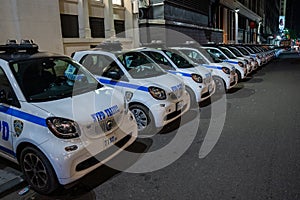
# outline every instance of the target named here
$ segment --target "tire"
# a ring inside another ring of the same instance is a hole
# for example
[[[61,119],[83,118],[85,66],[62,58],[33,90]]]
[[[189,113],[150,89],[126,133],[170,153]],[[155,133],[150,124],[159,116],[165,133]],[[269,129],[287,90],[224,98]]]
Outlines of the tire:
[[[129,106],[129,109],[133,114],[136,120],[138,126],[138,130],[139,134],[149,136],[151,136],[155,134],[155,130],[154,119],[151,112],[150,113],[149,109],[142,105],[136,104],[134,104]]]
[[[216,93],[218,94],[222,94],[226,92],[225,84],[222,78],[218,77],[213,77],[214,82],[215,80],[216,88]]]
[[[22,151],[20,157],[20,165],[25,178],[30,186],[37,192],[41,194],[47,195],[55,191],[59,186],[59,184],[56,175],[52,166],[49,161],[44,154],[35,148],[31,147],[25,147]]]
[[[238,76],[238,82],[241,82],[242,80],[241,74],[240,71],[237,70],[236,72]]]
[[[192,108],[196,108],[198,105],[196,101],[196,98],[194,92],[188,87],[186,87],[186,91],[187,91],[190,97],[190,107]]]

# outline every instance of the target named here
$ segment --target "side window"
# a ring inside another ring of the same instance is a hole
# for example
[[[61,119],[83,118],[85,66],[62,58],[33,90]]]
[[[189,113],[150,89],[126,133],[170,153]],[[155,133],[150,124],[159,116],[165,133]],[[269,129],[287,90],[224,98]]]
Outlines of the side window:
[[[13,90],[9,81],[6,75],[1,67],[0,68],[0,103],[3,103],[17,107],[20,107],[20,105]]]
[[[193,61],[198,63],[201,64],[205,64],[205,62],[199,53],[195,51],[192,50],[188,52],[188,57],[192,58]]]
[[[123,72],[114,60],[112,63],[111,63],[107,66],[105,68],[103,71],[103,72],[102,76],[111,78],[119,80],[120,79],[123,77],[124,77],[124,73]],[[111,75],[112,73],[116,73],[117,75],[116,77],[112,77]]]
[[[121,78],[124,74],[122,70],[121,70],[117,64],[111,57],[104,55],[98,55],[94,54],[96,55],[88,55],[83,58],[81,62],[91,73],[99,76],[103,76],[107,77],[109,73],[113,71],[118,73],[120,76]]]
[[[164,69],[167,70],[174,70],[174,69],[171,64],[172,63],[169,63],[167,59],[161,54],[156,52],[146,51],[144,53],[151,58]]]

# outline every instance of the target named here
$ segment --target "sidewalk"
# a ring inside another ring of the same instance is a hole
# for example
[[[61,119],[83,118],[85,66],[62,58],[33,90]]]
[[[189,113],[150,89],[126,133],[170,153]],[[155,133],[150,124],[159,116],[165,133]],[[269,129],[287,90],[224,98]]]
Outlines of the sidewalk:
[[[22,173],[18,170],[11,167],[10,168],[9,161],[4,161],[6,160],[2,159],[0,165],[0,198],[11,190],[15,188],[25,182],[23,178],[22,177]]]

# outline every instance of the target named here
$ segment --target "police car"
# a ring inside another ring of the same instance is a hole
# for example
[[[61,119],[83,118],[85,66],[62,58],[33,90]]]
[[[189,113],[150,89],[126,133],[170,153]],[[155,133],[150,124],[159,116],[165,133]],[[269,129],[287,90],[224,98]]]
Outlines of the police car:
[[[221,48],[209,46],[203,46],[204,49],[210,53],[214,55],[218,58],[224,62],[230,63],[231,64],[235,67],[238,78],[238,81],[240,81],[245,78],[246,78],[247,72],[246,62],[237,58],[230,52],[224,48],[220,47]]]
[[[130,91],[132,94],[129,104],[129,108],[133,113],[136,119],[140,136],[142,137],[152,135],[159,129],[178,118],[188,111],[190,107],[190,99],[189,95],[186,91],[184,82],[180,77],[166,72],[156,63],[150,58],[141,52],[131,51],[119,51],[116,49],[111,49],[103,44],[101,48],[100,46],[94,49],[74,52],[72,56],[73,58],[81,63],[98,78],[100,82],[106,85],[111,86],[124,93],[124,91]]]
[[[69,57],[50,53],[40,52],[37,45],[27,41],[18,44],[14,41],[0,47],[0,155],[19,164],[28,183],[33,189],[42,194],[48,194],[53,192],[61,185],[72,183],[112,158],[135,141],[137,134],[136,122],[132,113],[127,109],[126,98],[112,88],[102,85],[83,67]]]
[[[188,45],[193,47],[173,47],[175,48],[193,60],[194,62],[202,65],[208,69],[211,70],[213,79],[214,79],[216,86],[216,92],[221,93],[232,88],[233,87],[237,84],[237,76],[235,68],[230,64],[229,63],[225,63],[209,54],[203,49],[201,47],[197,47],[192,45]]]
[[[215,84],[210,71],[201,65],[197,65],[192,62],[180,52],[174,49],[167,49],[169,48],[159,49],[149,48],[143,47],[145,48],[139,48],[134,51],[139,51],[144,53],[150,57],[164,69],[168,72],[182,77],[184,81],[191,100],[191,105],[195,106],[196,104],[209,98],[214,94],[215,90]]]

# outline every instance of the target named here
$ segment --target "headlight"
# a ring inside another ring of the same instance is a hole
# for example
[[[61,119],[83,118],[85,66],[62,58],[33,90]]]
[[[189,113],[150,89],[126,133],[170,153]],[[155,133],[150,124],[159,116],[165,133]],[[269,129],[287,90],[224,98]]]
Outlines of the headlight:
[[[148,89],[149,93],[153,96],[152,97],[158,100],[162,100],[166,99],[166,94],[164,90],[160,88],[156,87],[149,87]]]
[[[244,67],[244,64],[242,62],[238,62],[238,64],[240,67]]]
[[[47,118],[46,122],[49,129],[56,137],[63,139],[69,139],[76,138],[80,136],[80,131],[79,126],[75,121],[63,118],[55,117],[49,117],[51,118]]]
[[[222,71],[227,74],[230,74],[230,69],[226,67],[222,67]]]
[[[202,83],[203,81],[202,77],[200,75],[196,74],[192,74],[191,76],[194,81],[198,83]]]

